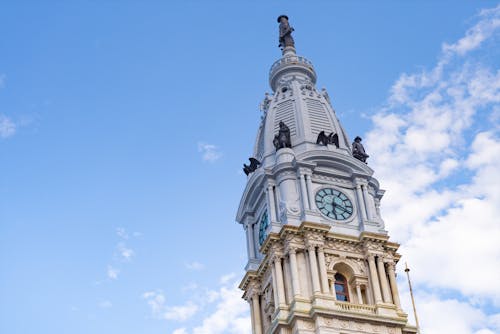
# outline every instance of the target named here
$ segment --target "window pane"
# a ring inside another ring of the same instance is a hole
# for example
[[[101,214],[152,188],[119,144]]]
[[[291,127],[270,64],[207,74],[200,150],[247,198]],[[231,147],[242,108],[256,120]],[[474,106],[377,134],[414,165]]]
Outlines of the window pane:
[[[337,300],[340,301],[348,301],[347,296],[339,294],[337,294],[336,297]]]

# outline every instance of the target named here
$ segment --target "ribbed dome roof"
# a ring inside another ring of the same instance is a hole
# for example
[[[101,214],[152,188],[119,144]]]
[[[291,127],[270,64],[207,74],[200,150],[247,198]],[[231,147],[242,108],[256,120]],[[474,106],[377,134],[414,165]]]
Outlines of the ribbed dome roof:
[[[294,51],[289,51],[273,64],[270,70],[269,82],[274,94],[266,97],[263,106],[264,115],[257,136],[254,152],[254,156],[263,162],[264,166],[268,166],[274,162],[274,154],[276,150],[273,144],[274,136],[278,133],[280,120],[284,122],[290,129],[292,147],[296,155],[306,151],[315,150],[333,150],[350,155],[350,142],[345,132],[335,114],[325,90],[320,92],[316,88],[316,73],[312,63],[304,57],[296,55]],[[339,135],[339,149],[332,145],[324,146],[316,144],[318,135],[323,130],[327,135],[333,132]]]

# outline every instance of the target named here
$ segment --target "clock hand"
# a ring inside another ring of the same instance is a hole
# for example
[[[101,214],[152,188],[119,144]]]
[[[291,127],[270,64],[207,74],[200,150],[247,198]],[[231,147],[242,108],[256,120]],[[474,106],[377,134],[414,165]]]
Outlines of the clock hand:
[[[350,213],[351,212],[347,211],[347,209],[340,205],[335,203],[334,201],[333,204],[334,208],[337,207],[335,208],[339,208],[344,212]]]

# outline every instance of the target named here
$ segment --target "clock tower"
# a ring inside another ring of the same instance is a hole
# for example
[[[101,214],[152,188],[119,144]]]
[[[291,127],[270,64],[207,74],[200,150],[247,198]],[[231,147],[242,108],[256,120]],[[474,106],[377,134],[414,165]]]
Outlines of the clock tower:
[[[269,81],[273,94],[266,96],[261,104],[262,118],[258,131],[250,166],[244,165],[248,179],[238,210],[236,219],[246,231],[248,258],[245,275],[240,285],[251,308],[252,330],[253,334],[327,334],[372,333],[405,334],[416,333],[417,329],[407,324],[407,315],[402,309],[396,280],[395,267],[401,256],[397,252],[398,244],[390,241],[380,213],[380,202],[384,193],[366,162],[367,156],[358,136],[352,144],[336,115],[327,92],[316,88],[316,73],[312,63],[304,57],[296,54],[295,45],[287,16],[278,17],[282,55],[270,68]]]

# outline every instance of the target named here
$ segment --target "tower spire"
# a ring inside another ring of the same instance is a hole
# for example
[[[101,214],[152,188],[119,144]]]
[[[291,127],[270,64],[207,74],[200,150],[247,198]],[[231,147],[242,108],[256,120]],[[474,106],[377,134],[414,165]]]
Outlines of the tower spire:
[[[236,219],[244,228],[246,233],[248,257],[245,276],[240,285],[252,311],[253,334],[298,334],[361,333],[416,334],[416,328],[407,325],[407,316],[401,309],[394,267],[401,257],[397,252],[399,244],[389,241],[380,212],[380,201],[384,193],[373,175],[373,170],[353,154],[348,138],[337,116],[326,91],[316,89],[316,73],[312,63],[304,57],[296,54],[292,31],[287,15],[279,15],[279,43],[283,55],[270,67],[269,80],[273,93],[265,96],[261,106],[262,116],[250,165],[245,165],[247,183],[239,205]]]

